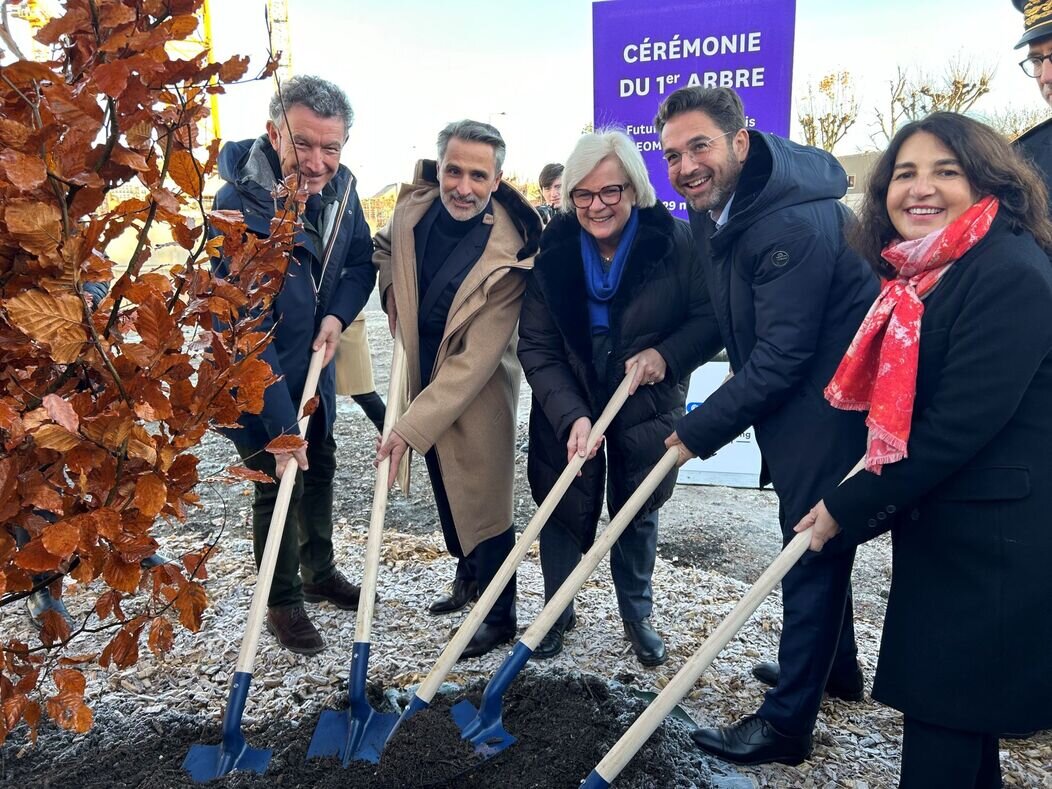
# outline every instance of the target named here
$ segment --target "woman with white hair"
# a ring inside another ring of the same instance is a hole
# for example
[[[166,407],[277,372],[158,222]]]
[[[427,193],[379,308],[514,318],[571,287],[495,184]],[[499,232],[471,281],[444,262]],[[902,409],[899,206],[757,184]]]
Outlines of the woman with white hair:
[[[663,441],[683,413],[689,375],[701,361],[700,328],[711,308],[688,225],[676,219],[656,199],[644,163],[633,141],[621,131],[607,130],[582,136],[564,166],[561,209],[545,230],[522,304],[518,355],[533,395],[529,428],[528,476],[535,501],[542,502],[574,453],[583,455],[592,425],[625,375],[632,375],[631,396],[609,428],[601,449],[594,452],[540,534],[540,552],[546,600],[550,600],[594,541],[605,489],[612,518],[665,452]],[[671,495],[677,474],[673,471],[660,485],[614,545],[609,561],[626,636],[643,666],[658,666],[667,660],[664,644],[652,625],[652,573],[656,554],[658,509]],[[566,609],[532,655],[539,659],[552,658],[562,650],[564,633],[576,625],[573,605]]]

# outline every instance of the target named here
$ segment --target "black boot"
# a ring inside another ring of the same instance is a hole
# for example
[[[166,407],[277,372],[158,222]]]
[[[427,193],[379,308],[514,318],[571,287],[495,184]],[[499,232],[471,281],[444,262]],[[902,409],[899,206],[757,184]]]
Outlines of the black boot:
[[[541,660],[551,659],[558,655],[563,650],[563,638],[565,633],[575,628],[577,622],[576,615],[572,612],[570,617],[564,628],[556,622],[531,654],[531,658]]]
[[[655,667],[667,662],[667,652],[661,637],[654,629],[648,617],[636,622],[624,622],[624,629],[627,638],[630,642],[640,663],[646,667]]]

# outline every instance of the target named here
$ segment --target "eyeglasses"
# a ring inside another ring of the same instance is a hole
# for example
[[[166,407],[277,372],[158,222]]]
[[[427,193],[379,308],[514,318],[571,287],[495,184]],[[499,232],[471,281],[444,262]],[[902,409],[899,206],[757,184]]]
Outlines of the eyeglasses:
[[[587,209],[591,206],[597,196],[602,204],[609,207],[616,205],[621,201],[624,189],[632,187],[630,183],[605,186],[597,192],[581,189],[574,189],[570,194],[571,200],[575,207],[582,210]]]
[[[1045,61],[1052,63],[1052,52],[1043,56],[1035,55],[1029,57],[1021,61],[1019,65],[1025,74],[1029,77],[1035,78],[1040,76]]]
[[[729,131],[712,138],[692,141],[688,144],[687,156],[695,163],[710,152],[714,148],[713,143],[720,138],[736,133],[737,129],[733,131]],[[680,152],[674,151],[669,151],[664,154],[664,158],[669,169],[678,166],[681,162],[681,156]]]

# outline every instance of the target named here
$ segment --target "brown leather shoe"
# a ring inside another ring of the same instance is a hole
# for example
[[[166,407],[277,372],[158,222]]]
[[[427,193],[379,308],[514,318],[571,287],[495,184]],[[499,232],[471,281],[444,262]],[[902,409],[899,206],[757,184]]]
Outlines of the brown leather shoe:
[[[349,610],[357,610],[360,596],[360,587],[351,583],[344,578],[340,572],[336,571],[332,577],[318,584],[303,584],[303,597],[308,602],[315,602],[328,601],[340,609]]]
[[[311,655],[324,650],[325,644],[321,636],[308,617],[302,605],[296,604],[287,606],[268,607],[266,626],[268,630],[276,639],[280,645],[295,653]]]

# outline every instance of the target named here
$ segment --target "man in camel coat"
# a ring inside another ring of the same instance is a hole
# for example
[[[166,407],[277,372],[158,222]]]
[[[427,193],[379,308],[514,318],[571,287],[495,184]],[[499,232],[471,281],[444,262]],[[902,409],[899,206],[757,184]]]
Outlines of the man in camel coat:
[[[379,270],[379,285],[392,330],[401,336],[407,359],[410,403],[378,454],[378,461],[391,456],[392,482],[401,457],[410,448],[424,455],[448,551],[459,559],[452,592],[434,602],[429,610],[436,615],[461,610],[491,581],[514,544],[512,508],[517,403],[521,371],[516,356],[516,328],[527,272],[532,266],[541,227],[537,213],[517,191],[500,181],[506,145],[496,128],[484,123],[465,120],[449,124],[438,136],[438,161],[420,161],[412,183],[402,188],[390,224],[376,235],[374,261]],[[480,656],[516,637],[515,580],[511,579],[461,657]]]

